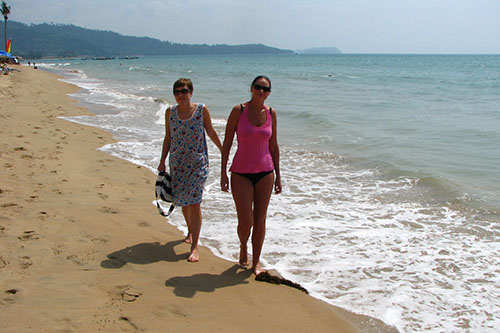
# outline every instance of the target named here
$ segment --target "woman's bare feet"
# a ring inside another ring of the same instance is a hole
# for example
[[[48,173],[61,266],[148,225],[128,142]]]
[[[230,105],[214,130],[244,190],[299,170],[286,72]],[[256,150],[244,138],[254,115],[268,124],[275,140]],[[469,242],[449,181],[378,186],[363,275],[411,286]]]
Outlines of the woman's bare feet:
[[[188,258],[188,262],[197,262],[199,261],[199,257],[197,248],[193,248],[195,249],[191,249],[191,252]]]
[[[185,239],[184,240],[185,243],[190,244],[192,243],[192,237],[191,233],[188,233]]]
[[[255,275],[256,276],[260,275],[259,274],[267,272],[267,271],[263,269],[260,267],[260,263],[259,263],[253,267],[252,268],[253,271]]]
[[[246,267],[249,265],[248,258],[247,247],[242,245],[240,245],[240,254],[239,263],[241,266]]]

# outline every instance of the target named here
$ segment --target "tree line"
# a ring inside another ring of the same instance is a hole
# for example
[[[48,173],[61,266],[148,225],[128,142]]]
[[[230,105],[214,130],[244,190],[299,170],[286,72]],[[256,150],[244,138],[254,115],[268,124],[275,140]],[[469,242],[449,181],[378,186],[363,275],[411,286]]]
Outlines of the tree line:
[[[92,30],[72,25],[58,24],[33,24],[29,25],[9,20],[9,36],[12,40],[12,53],[27,59],[32,59],[52,57],[66,58],[71,57],[114,57],[137,56],[184,55],[219,54],[252,54],[275,53],[293,53],[293,50],[285,50],[258,44],[234,45],[218,44],[214,45],[200,44],[183,44],[169,42],[147,37],[140,37],[126,36],[110,31]]]

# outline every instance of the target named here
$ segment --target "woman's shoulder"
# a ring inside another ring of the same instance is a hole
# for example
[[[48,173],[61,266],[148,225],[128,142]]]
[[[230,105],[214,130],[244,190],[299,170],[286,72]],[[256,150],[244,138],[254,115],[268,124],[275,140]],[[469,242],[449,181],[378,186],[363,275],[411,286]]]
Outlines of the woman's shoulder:
[[[204,112],[209,111],[209,110],[206,104],[202,103],[196,103],[196,107],[200,110]]]
[[[242,104],[237,104],[232,107],[230,114],[236,113],[237,112],[241,113],[243,111],[242,106],[244,109],[245,103],[240,103]]]
[[[242,102],[242,103],[234,105],[233,110],[241,112],[243,112],[243,111],[247,106],[249,102]]]
[[[240,116],[242,113],[244,106],[245,103],[241,103],[243,104],[238,104],[234,105],[230,113],[228,118],[228,122],[236,124],[239,120]]]
[[[170,116],[172,112],[174,109],[175,108],[171,105],[172,106],[168,106],[165,110],[165,115],[166,117]]]
[[[272,107],[266,104],[264,104],[264,106],[265,110],[269,111],[270,115],[271,114],[275,113],[275,109]]]

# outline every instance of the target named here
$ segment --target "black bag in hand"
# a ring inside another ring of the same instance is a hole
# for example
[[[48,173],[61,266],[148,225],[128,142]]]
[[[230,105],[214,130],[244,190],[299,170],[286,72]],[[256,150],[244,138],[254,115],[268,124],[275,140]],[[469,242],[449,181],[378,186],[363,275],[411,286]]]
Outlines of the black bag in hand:
[[[173,197],[171,183],[171,177],[168,172],[164,171],[159,173],[156,182],[155,187],[156,201],[159,212],[162,216],[169,216],[172,212],[175,207],[173,203]],[[172,203],[169,209],[168,213],[165,213],[159,204],[159,200]]]

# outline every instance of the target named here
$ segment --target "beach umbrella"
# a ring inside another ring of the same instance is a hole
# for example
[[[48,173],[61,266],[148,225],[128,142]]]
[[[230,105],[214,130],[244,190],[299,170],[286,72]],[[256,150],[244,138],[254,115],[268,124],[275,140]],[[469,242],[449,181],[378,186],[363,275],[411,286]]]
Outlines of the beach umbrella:
[[[1,50],[0,51],[0,56],[6,56],[12,59],[15,59],[15,57],[11,54],[8,52]]]

